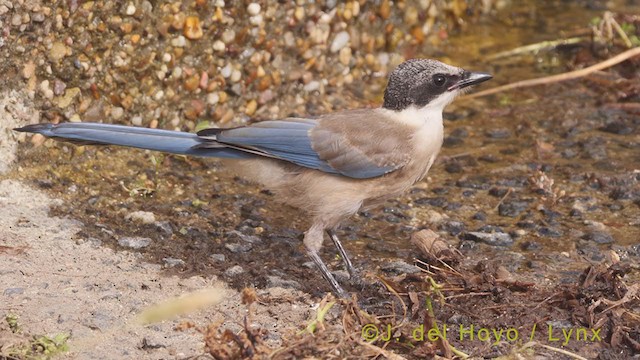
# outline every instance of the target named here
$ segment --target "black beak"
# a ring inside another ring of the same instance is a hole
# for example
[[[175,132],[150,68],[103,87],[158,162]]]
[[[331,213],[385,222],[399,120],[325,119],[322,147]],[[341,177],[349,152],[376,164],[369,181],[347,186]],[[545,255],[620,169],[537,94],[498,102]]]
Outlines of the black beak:
[[[478,84],[491,79],[493,77],[491,74],[480,72],[476,72],[464,71],[462,76],[460,80],[448,88],[449,91],[461,89],[473,85]]]

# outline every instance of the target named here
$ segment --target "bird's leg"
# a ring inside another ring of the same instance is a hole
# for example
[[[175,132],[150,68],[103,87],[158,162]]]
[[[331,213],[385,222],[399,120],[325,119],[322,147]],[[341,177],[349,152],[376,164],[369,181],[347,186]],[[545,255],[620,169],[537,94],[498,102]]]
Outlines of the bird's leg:
[[[334,276],[330,272],[329,270],[320,257],[317,252],[308,249],[308,254],[309,256],[320,270],[325,280],[329,282],[331,286],[334,293],[338,296],[342,298],[347,298],[347,294],[338,283]]]
[[[339,297],[346,298],[347,294],[338,283],[334,276],[333,276],[324,262],[323,262],[318,253],[322,245],[324,228],[321,226],[314,225],[305,233],[304,240],[304,244],[310,257],[318,268],[325,279],[331,286],[334,293]]]
[[[347,254],[337,235],[333,229],[325,230],[329,236],[338,250],[343,260],[345,266],[351,278],[353,279],[357,277],[356,271],[352,264],[352,263]]]

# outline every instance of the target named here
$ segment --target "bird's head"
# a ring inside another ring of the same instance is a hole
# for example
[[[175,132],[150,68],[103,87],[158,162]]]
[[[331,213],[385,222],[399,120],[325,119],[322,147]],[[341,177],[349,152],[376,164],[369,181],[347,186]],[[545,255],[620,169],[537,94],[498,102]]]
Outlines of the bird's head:
[[[383,108],[395,111],[401,111],[413,107],[420,109],[428,106],[435,109],[442,109],[467,87],[486,81],[492,78],[491,74],[479,72],[472,72],[431,59],[410,59],[400,64],[391,74],[385,91]]]

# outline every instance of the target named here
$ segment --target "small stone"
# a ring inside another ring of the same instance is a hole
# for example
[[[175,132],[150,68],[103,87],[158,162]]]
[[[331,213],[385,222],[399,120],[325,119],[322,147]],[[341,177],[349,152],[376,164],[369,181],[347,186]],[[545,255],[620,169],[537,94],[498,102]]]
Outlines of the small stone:
[[[260,4],[256,3],[251,3],[247,6],[247,10],[250,16],[255,16],[259,14],[261,10],[261,8]]]
[[[224,272],[226,276],[233,277],[243,273],[244,271],[244,270],[241,266],[237,265],[234,266],[228,269]]]
[[[225,262],[226,260],[226,256],[223,254],[211,254],[210,257],[214,262]]]
[[[142,120],[143,120],[141,116],[139,115],[135,115],[131,120],[131,124],[135,126],[141,126],[142,124]]]
[[[242,74],[239,70],[235,69],[234,69],[231,74],[230,78],[231,82],[235,83],[240,81]]]
[[[168,258],[163,258],[163,261],[166,267],[170,267],[183,266],[186,264],[184,260],[176,258],[166,257]]]
[[[211,93],[207,95],[207,104],[212,105],[214,105],[218,103],[220,99],[218,94],[216,93]]]
[[[159,90],[154,96],[154,99],[157,101],[161,100],[164,96],[164,92],[163,90]]]
[[[226,44],[228,44],[232,43],[235,39],[236,35],[235,31],[231,29],[226,29],[222,34],[221,40]]]
[[[118,244],[121,246],[134,249],[140,249],[149,246],[152,240],[150,238],[138,237],[125,237],[118,239]]]
[[[171,45],[175,47],[181,48],[185,46],[186,46],[186,38],[183,36],[181,35],[171,40]]]
[[[514,217],[518,216],[521,212],[525,211],[529,207],[529,203],[525,201],[513,201],[511,202],[504,202],[500,204],[498,209],[499,215],[507,217]]]
[[[195,16],[191,16],[186,18],[184,24],[183,32],[184,36],[191,40],[195,40],[199,39],[203,37],[203,30],[199,18]]]
[[[469,232],[464,234],[464,238],[468,240],[478,241],[483,242],[489,245],[496,246],[508,246],[513,245],[514,241],[510,235],[506,233],[495,232],[491,233],[477,232]]]
[[[228,78],[231,76],[233,69],[232,65],[229,62],[227,65],[223,67],[220,71],[220,76],[221,74],[224,78]]]
[[[605,232],[601,231],[594,231],[584,235],[582,238],[586,240],[592,241],[598,244],[607,244],[615,242],[611,235]]]
[[[111,108],[111,117],[116,120],[121,118],[124,114],[124,109],[121,107],[116,107],[118,106]]]
[[[254,115],[257,109],[257,101],[253,99],[247,104],[247,106],[245,112],[248,116],[250,116]]]
[[[346,46],[350,40],[350,36],[348,32],[344,31],[338,33],[335,37],[331,44],[330,50],[332,53],[336,53]]]
[[[125,219],[131,221],[144,224],[150,224],[156,221],[155,214],[151,212],[145,211],[135,211],[130,213],[125,216]]]
[[[56,103],[59,108],[63,109],[67,107],[71,104],[75,97],[79,95],[81,92],[80,88],[75,87],[73,88],[67,89],[64,93],[64,95],[57,98],[56,98],[54,102]]]
[[[625,135],[629,134],[633,132],[633,128],[629,126],[626,122],[620,121],[615,121],[607,124],[603,127],[602,126],[599,130],[610,133],[620,135]]]
[[[22,24],[22,17],[19,15],[21,14],[14,14],[11,19],[11,25],[16,26],[18,26]]]
[[[8,288],[3,291],[3,295],[6,296],[20,295],[24,293],[24,288],[16,287],[14,288]]]
[[[510,130],[502,128],[499,128],[495,129],[490,129],[486,131],[485,130],[485,135],[488,137],[495,139],[505,139],[511,137],[512,135]]]
[[[270,275],[272,276],[267,276],[267,286],[270,287],[288,288],[293,289],[300,289],[301,287],[300,283],[294,280],[285,280],[278,276],[276,276]]]
[[[136,8],[134,4],[133,3],[129,3],[126,8],[125,13],[126,15],[130,16],[135,14],[136,10]]]
[[[24,79],[29,79],[34,75],[36,66],[35,67],[35,63],[33,61],[29,61],[25,63],[23,67],[22,75]]]
[[[223,52],[226,50],[226,46],[224,42],[220,40],[215,40],[212,46],[212,47],[214,51],[219,52]]]
[[[54,42],[49,52],[50,59],[56,62],[60,60],[66,56],[67,54],[67,48],[65,44],[61,42]]]
[[[64,93],[64,91],[66,88],[66,84],[60,80],[59,79],[55,79],[54,81],[54,85],[53,90],[55,95],[58,96]]]
[[[261,25],[263,22],[263,16],[261,14],[254,16],[250,17],[249,21],[252,25],[257,26]]]
[[[313,80],[315,81],[311,81],[303,87],[304,91],[308,92],[312,92],[318,90],[320,87],[320,83],[321,82]]]
[[[294,10],[294,17],[297,21],[301,21],[304,19],[305,15],[305,11],[303,7],[299,6]]]
[[[167,235],[171,235],[173,234],[173,230],[171,226],[170,222],[166,221],[160,221],[153,224],[155,225],[157,229],[161,231]]]
[[[412,274],[422,272],[419,268],[413,265],[407,263],[403,261],[392,261],[394,262],[387,263],[381,266],[382,270],[388,273],[391,273],[395,275],[406,274]]]
[[[349,65],[352,58],[352,52],[351,48],[348,47],[342,48],[339,53],[339,59],[340,63],[346,66],[348,66]]]
[[[253,247],[251,243],[247,242],[242,242],[244,243],[227,243],[223,246],[227,249],[233,253],[239,253],[246,252],[250,251]]]
[[[162,61],[166,63],[170,62],[172,58],[171,54],[168,53],[164,53],[162,59]]]

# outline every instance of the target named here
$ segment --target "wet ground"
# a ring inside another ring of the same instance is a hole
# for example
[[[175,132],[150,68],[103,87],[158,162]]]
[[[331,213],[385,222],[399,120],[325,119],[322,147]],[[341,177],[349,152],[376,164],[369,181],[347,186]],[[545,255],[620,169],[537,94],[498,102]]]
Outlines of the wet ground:
[[[583,79],[470,100],[460,99],[447,109],[445,124],[445,147],[428,177],[403,197],[386,203],[381,209],[363,213],[344,223],[339,234],[369,286],[346,288],[358,294],[358,306],[387,323],[398,325],[402,316],[383,318],[393,311],[402,312],[403,301],[411,315],[393,343],[380,339],[375,343],[395,353],[417,357],[444,351],[435,344],[411,339],[412,328],[430,321],[423,301],[430,296],[436,304],[435,318],[440,324],[516,329],[529,335],[533,325],[563,329],[589,329],[602,328],[602,340],[555,342],[540,334],[532,339],[594,359],[605,347],[608,358],[626,358],[640,351],[640,331],[637,318],[640,251],[640,107],[640,61],[635,59]],[[310,265],[300,240],[308,224],[305,215],[274,202],[271,193],[227,172],[220,162],[106,147],[80,147],[47,141],[36,148],[24,141],[19,148],[17,168],[5,176],[23,181],[63,199],[51,214],[79,220],[84,226],[75,238],[115,249],[138,251],[145,261],[162,265],[167,276],[217,275],[235,289],[285,287],[322,297],[329,287]],[[483,62],[491,54],[529,43],[589,33],[590,19],[601,14],[605,6],[597,2],[551,2],[535,10],[530,4],[511,5],[490,16],[475,16],[457,32],[443,32],[420,43],[401,42],[396,52],[405,56],[428,56],[496,75],[492,85],[567,71],[592,64],[610,55],[605,48],[593,46],[588,36],[580,45],[522,57]],[[81,99],[71,111],[36,100],[46,119],[72,118],[95,105],[108,116],[142,112],[142,123],[165,127],[193,128],[200,119],[220,122],[245,122],[251,97],[267,95],[254,84],[246,81],[247,90],[239,94],[230,82],[221,87],[232,96],[224,109],[208,102],[220,89],[194,91],[194,98],[208,104],[193,120],[176,124],[162,121],[174,105],[186,115],[203,104],[192,103],[188,93],[180,94],[147,119],[152,96],[127,108],[120,99],[94,102],[83,109]],[[301,77],[268,88],[283,99],[260,105],[254,117],[262,118],[311,113],[375,103],[380,97],[385,78],[376,74],[339,83],[327,83],[313,92],[301,69]],[[442,264],[431,260],[433,278],[445,286],[446,303],[438,303],[424,273],[414,273],[415,258],[430,261],[408,239],[422,229],[431,229],[463,255],[447,262],[456,271],[442,271]],[[450,341],[459,349],[484,357],[508,354],[518,347],[508,341],[492,347],[481,341]],[[320,335],[305,348],[290,342],[289,357],[314,354],[332,341]],[[333,247],[327,244],[322,253],[332,269],[342,269]],[[356,331],[368,321],[354,318],[344,331]],[[612,10],[640,13],[633,5],[614,4]],[[354,50],[351,71],[366,67],[353,64],[367,55]],[[363,7],[362,12],[384,18],[384,10]],[[312,64],[308,69],[315,76],[333,76]],[[327,58],[327,64],[340,63],[337,53]],[[402,295],[397,298],[385,288],[383,282]],[[69,85],[83,82],[73,77],[63,81]],[[390,17],[402,30],[397,14]],[[235,111],[231,118],[224,117],[229,109]],[[609,311],[613,305],[626,311]]]

